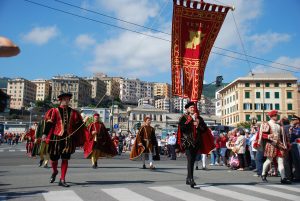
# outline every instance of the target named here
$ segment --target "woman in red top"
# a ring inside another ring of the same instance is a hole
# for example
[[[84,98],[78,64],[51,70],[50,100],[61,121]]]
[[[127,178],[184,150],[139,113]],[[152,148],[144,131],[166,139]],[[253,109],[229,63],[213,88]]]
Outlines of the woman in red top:
[[[218,139],[218,143],[220,148],[220,155],[222,160],[222,164],[225,165],[227,164],[227,159],[226,161],[225,154],[227,149],[226,144],[227,140],[226,136],[222,133],[221,133]],[[221,163],[220,164],[221,166]]]

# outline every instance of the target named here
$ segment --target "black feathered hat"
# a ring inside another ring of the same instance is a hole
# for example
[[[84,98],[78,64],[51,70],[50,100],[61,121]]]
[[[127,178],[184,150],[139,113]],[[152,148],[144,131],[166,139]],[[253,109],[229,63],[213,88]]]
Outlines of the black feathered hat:
[[[189,102],[185,105],[185,109],[187,109],[191,106],[194,106],[195,105],[194,102]]]
[[[72,93],[66,92],[68,93],[65,92],[61,93],[58,97],[58,99],[60,99],[64,97],[67,97],[72,98]]]

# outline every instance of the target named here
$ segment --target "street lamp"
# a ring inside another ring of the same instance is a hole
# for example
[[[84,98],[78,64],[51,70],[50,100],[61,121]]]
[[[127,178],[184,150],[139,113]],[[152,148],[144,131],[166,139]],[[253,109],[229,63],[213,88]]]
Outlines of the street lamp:
[[[111,113],[109,114],[110,120],[110,129],[112,135],[113,127],[113,114]]]
[[[32,112],[35,106],[36,105],[32,102],[30,102],[30,108],[29,106],[28,110],[30,113],[30,117],[29,128],[31,127],[31,123],[32,119],[31,121],[32,117],[31,119],[32,115]]]
[[[127,118],[128,116],[127,123],[127,129],[129,135],[129,122],[131,110],[131,107],[127,107]]]

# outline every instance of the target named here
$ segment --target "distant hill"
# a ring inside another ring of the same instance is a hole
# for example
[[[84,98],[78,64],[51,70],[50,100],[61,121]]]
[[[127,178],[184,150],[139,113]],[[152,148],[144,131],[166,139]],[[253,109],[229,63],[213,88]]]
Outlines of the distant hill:
[[[212,85],[205,84],[203,85],[203,89],[202,94],[206,97],[211,98],[215,98],[215,92],[222,87],[227,85],[229,83],[223,83],[222,86],[218,87],[217,88],[215,84],[210,84]]]
[[[0,88],[6,88],[7,87],[7,83],[9,79],[10,78],[4,77],[0,77]]]

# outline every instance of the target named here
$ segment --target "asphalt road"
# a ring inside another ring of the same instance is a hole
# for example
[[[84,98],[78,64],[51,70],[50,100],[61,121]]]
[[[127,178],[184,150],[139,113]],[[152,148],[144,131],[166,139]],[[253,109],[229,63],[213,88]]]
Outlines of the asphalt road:
[[[281,185],[279,177],[268,177],[269,183],[263,184],[260,179],[254,176],[254,172],[250,171],[234,171],[222,166],[208,166],[210,170],[195,170],[195,180],[198,185],[196,189],[191,188],[185,184],[186,172],[186,159],[183,157],[175,161],[169,160],[166,156],[162,156],[160,161],[156,162],[156,170],[142,169],[142,165],[141,161],[129,161],[129,153],[109,159],[101,159],[98,161],[99,169],[92,169],[90,160],[83,158],[83,154],[80,149],[74,154],[69,162],[69,167],[66,179],[71,186],[68,188],[59,187],[57,181],[50,185],[49,180],[51,173],[51,169],[38,167],[39,159],[27,158],[24,144],[11,147],[6,145],[0,145],[0,200],[29,200],[27,201],[44,200],[48,201],[55,200],[73,201],[92,200],[111,201],[122,200],[120,201],[139,200],[145,201],[160,200],[168,201],[189,200],[220,200],[224,201],[245,200],[270,200],[274,201],[291,200],[300,200],[300,184],[296,183],[289,185]]]

